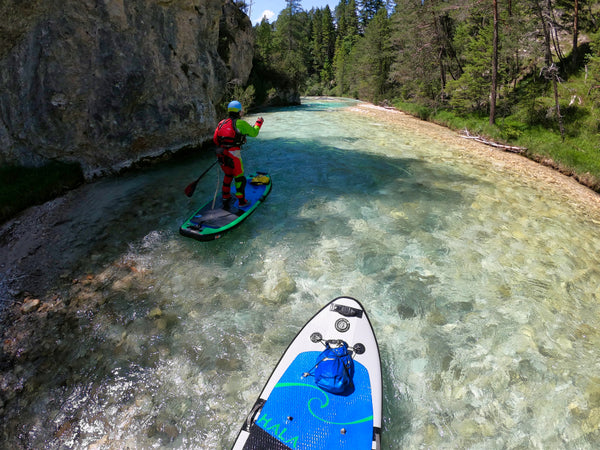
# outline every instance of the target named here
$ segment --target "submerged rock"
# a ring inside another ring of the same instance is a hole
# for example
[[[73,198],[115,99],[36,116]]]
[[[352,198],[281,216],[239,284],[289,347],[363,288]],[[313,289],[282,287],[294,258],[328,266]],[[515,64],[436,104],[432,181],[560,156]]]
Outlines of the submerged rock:
[[[403,319],[409,319],[417,317],[417,313],[409,306],[403,305],[398,305],[397,309],[399,316]]]
[[[40,303],[39,299],[26,298],[24,302],[20,308],[21,313],[26,314],[36,309]]]
[[[147,432],[148,437],[160,437],[164,441],[168,442],[172,442],[179,435],[179,431],[176,425],[169,419],[157,418],[153,424],[150,427]]]

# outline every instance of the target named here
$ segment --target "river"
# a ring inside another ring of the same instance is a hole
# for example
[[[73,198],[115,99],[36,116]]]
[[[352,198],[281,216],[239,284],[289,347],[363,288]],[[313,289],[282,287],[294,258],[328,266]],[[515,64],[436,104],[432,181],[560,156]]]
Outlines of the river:
[[[358,298],[367,310],[381,348],[384,389],[383,448],[540,448],[592,449],[600,447],[600,215],[574,200],[561,183],[545,182],[509,159],[491,159],[488,149],[470,151],[470,143],[441,128],[406,117],[410,126],[394,120],[386,110],[373,114],[352,100],[304,98],[302,106],[265,111],[261,134],[248,142],[243,158],[247,170],[268,170],[274,179],[273,191],[263,206],[239,227],[217,241],[201,243],[178,235],[178,226],[219,187],[219,170],[215,166],[200,182],[191,200],[182,190],[214,161],[208,154],[168,162],[150,169],[91,183],[73,193],[60,221],[39,220],[31,232],[51,236],[25,253],[42,265],[26,276],[45,280],[45,291],[30,294],[41,302],[30,312],[14,312],[5,330],[0,371],[0,420],[3,448],[22,449],[229,449],[246,415],[285,348],[302,326],[322,306],[340,294]],[[3,245],[15,252],[27,242],[24,236]]]

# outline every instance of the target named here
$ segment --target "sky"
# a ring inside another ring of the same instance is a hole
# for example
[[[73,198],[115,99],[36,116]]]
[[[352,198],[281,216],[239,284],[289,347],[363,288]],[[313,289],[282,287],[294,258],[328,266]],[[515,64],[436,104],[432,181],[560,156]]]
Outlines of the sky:
[[[246,4],[251,5],[251,10],[250,17],[253,25],[259,24],[265,15],[271,24],[276,20],[277,16],[282,10],[286,8],[286,4],[285,0],[246,0]],[[334,1],[320,0],[301,0],[301,6],[303,10],[308,11],[313,8],[323,8],[328,4],[330,8],[333,11],[339,2],[339,0]]]

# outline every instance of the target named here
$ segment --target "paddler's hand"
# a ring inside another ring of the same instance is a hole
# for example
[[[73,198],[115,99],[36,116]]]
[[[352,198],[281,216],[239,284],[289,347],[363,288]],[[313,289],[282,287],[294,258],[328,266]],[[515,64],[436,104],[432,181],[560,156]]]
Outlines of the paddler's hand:
[[[259,128],[259,130],[262,126],[264,122],[264,119],[261,117],[259,117],[256,121],[255,126],[258,126]]]

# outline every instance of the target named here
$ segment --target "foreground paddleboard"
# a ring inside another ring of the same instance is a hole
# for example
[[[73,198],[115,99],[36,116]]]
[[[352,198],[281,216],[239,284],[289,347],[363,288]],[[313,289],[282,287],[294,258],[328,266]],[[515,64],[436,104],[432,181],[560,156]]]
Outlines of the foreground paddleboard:
[[[272,183],[271,177],[266,173],[262,172],[258,172],[248,176],[245,191],[246,199],[250,202],[248,206],[240,208],[237,199],[227,210],[223,206],[222,197],[215,200],[211,200],[203,206],[184,222],[179,231],[184,236],[203,241],[207,241],[220,238],[226,232],[237,226],[253,213],[266,198],[271,191]],[[235,186],[232,182],[232,196],[235,196]]]
[[[247,417],[233,446],[233,450],[290,450],[329,450],[340,449],[357,450],[380,449],[380,441],[382,414],[382,383],[380,359],[377,342],[366,312],[358,301],[349,297],[338,297],[319,311],[302,329],[286,350]],[[305,375],[313,368],[318,357],[325,348],[324,342],[329,341],[333,346],[341,340],[345,342],[352,348],[354,362],[353,391],[349,394],[339,395],[324,391],[315,384],[315,377]]]

